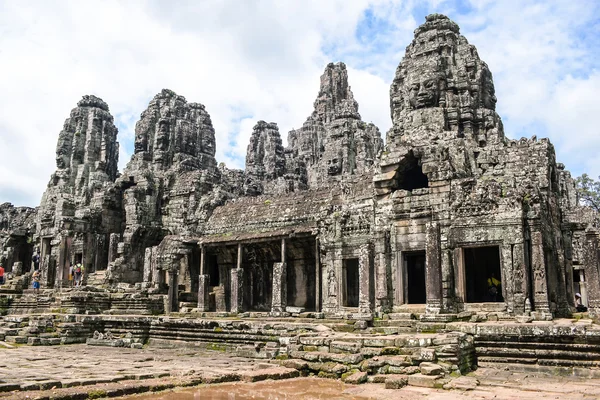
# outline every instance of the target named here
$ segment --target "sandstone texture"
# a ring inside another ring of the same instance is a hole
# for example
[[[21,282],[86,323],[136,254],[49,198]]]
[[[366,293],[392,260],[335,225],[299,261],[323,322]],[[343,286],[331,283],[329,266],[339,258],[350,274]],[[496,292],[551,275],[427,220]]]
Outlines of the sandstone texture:
[[[153,98],[135,126],[135,154],[121,173],[117,170],[118,156],[117,129],[107,103],[93,95],[83,96],[58,135],[55,170],[37,210],[0,206],[0,257],[12,274],[0,300],[1,313],[24,314],[37,311],[85,314],[138,314],[209,315],[215,318],[298,318],[351,320],[353,324],[323,325],[326,330],[366,331],[390,335],[411,332],[444,332],[456,320],[477,323],[515,321],[525,324],[571,316],[575,312],[574,293],[579,293],[592,318],[600,313],[600,289],[597,215],[578,205],[573,178],[556,157],[553,145],[546,139],[508,139],[498,114],[492,72],[450,18],[433,13],[417,28],[390,86],[390,113],[393,124],[384,143],[377,127],[362,120],[344,63],[329,63],[323,71],[311,114],[300,128],[289,131],[285,144],[276,122],[258,121],[251,132],[244,171],[217,163],[215,133],[207,108],[165,88]],[[32,257],[39,250],[43,292],[36,296],[24,289],[30,284]],[[70,267],[78,263],[84,264],[83,288],[71,289]],[[392,339],[369,337],[368,356],[393,345]],[[413,362],[438,362],[439,355],[426,349],[410,355]],[[257,353],[271,356],[277,352],[266,343]],[[332,346],[345,353],[352,345]],[[313,344],[319,354],[323,344]]]

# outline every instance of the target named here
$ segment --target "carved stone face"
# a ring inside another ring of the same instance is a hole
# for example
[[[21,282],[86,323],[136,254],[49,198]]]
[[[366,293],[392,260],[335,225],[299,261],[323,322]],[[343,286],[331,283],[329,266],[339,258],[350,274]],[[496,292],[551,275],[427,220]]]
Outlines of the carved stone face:
[[[136,134],[134,146],[135,152],[136,153],[147,151],[147,146],[148,142],[146,133],[138,132]]]
[[[482,97],[482,102],[484,107],[490,109],[494,110],[496,105],[497,99],[495,95],[495,90],[493,82],[490,76],[484,77]]]
[[[57,154],[56,157],[56,162],[57,168],[62,169],[66,168],[66,167],[68,160],[66,156],[66,155],[61,154]]]
[[[156,135],[156,140],[157,150],[162,150],[164,151],[168,149],[169,143],[169,126],[168,122],[162,120],[159,124],[159,129]]]
[[[342,171],[342,158],[340,154],[336,157],[328,160],[327,163],[327,171],[328,175],[337,175],[341,173]]]
[[[425,75],[421,77],[417,77],[409,86],[409,101],[413,109],[416,109],[430,107],[437,107],[440,94],[440,77],[435,75]]]

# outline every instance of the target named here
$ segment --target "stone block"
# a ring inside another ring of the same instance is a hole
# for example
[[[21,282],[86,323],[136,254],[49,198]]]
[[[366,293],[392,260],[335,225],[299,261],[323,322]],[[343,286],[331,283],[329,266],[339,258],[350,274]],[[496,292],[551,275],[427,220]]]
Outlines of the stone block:
[[[431,388],[442,388],[444,383],[441,379],[441,376],[431,376],[419,374],[408,375],[408,384],[412,386]]]
[[[367,321],[362,320],[360,321],[355,322],[354,327],[354,329],[361,330],[367,329],[368,325]]]
[[[340,354],[330,353],[325,357],[333,361],[346,364],[357,364],[363,360],[363,356],[360,354]]]
[[[462,376],[452,380],[444,385],[442,388],[450,390],[450,389],[461,390],[467,391],[476,389],[480,382],[476,378],[470,377]]]
[[[404,375],[390,375],[385,378],[385,388],[388,389],[400,389],[402,388],[408,384],[408,376]]]
[[[354,342],[333,341],[332,343],[331,341],[330,348],[331,352],[337,353],[342,352],[353,353],[357,353],[360,351],[361,347],[360,343]]]
[[[426,362],[422,362],[419,366],[422,375],[442,375],[443,373],[443,368],[440,366],[434,363]]]
[[[20,384],[10,383],[0,383],[0,392],[8,392],[18,390],[20,390]]]
[[[366,382],[367,380],[367,372],[363,372],[359,371],[360,372],[355,372],[350,374],[350,375],[342,377],[342,381],[343,381],[348,384],[361,384]]]

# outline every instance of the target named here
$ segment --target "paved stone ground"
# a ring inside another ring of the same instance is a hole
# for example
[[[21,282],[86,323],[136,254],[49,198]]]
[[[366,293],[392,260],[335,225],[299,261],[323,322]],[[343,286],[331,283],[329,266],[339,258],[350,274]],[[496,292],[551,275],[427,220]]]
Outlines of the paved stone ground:
[[[492,369],[484,369],[474,374],[482,383],[475,390],[467,391],[434,389],[410,386],[399,389],[385,389],[383,384],[365,384],[356,386],[344,384],[340,381],[314,378],[297,378],[279,382],[267,381],[252,383],[227,383],[192,389],[168,391],[160,393],[129,397],[136,400],[191,400],[201,398],[217,400],[276,399],[300,399],[304,400],[323,399],[335,399],[344,400],[355,399],[438,400],[505,400],[535,400],[557,399],[566,400],[587,400],[600,398],[600,380],[589,381],[578,378],[550,377],[534,377],[526,374],[505,372]]]
[[[183,379],[188,376],[221,377],[230,374],[249,374],[257,370],[278,367],[258,360],[232,356],[223,352],[192,349],[163,349],[155,348],[138,350],[134,349],[89,346],[85,345],[71,345],[67,346],[22,346],[12,349],[0,348],[0,393],[3,387],[18,385],[22,390],[28,388],[35,389],[44,388],[81,386],[130,380],[142,380],[166,377]]]
[[[169,399],[202,398],[229,399],[228,393],[236,393],[236,399],[296,398],[303,399],[335,398],[342,399],[360,398],[379,399],[522,399],[530,400],[557,399],[600,399],[600,380],[576,377],[564,377],[486,368],[482,368],[471,374],[469,379],[477,379],[481,384],[471,391],[433,389],[409,386],[397,390],[385,389],[383,384],[346,385],[339,381],[310,378],[292,379],[280,382],[266,381],[254,383],[227,383],[184,390],[176,387],[197,385],[202,382],[244,381],[253,382],[269,378],[281,379],[297,376],[297,372],[258,360],[238,357],[222,352],[193,349],[169,349],[147,348],[141,350],[74,345],[64,346],[40,347],[24,346],[12,349],[0,348],[0,386],[12,386],[14,391],[0,392],[0,399],[50,398],[75,399],[88,392],[105,393],[110,396],[168,389],[174,390],[141,397],[149,399]],[[41,388],[47,390],[25,390]]]

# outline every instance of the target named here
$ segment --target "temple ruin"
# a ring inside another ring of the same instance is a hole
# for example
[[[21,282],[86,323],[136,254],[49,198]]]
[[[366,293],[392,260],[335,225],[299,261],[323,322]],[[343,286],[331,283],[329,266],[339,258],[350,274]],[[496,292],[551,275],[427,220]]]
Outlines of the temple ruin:
[[[549,139],[508,139],[498,114],[492,73],[452,20],[434,13],[418,28],[397,69],[390,90],[390,109],[393,125],[383,141],[378,127],[362,120],[343,62],[326,65],[312,112],[300,129],[289,131],[285,147],[276,122],[259,121],[252,130],[244,171],[226,168],[215,159],[215,131],[206,107],[165,89],[153,98],[135,126],[135,152],[123,172],[118,172],[117,130],[107,104],[96,96],[83,96],[59,133],[55,169],[37,210],[0,205],[0,242],[4,267],[15,276],[0,292],[10,286],[11,299],[3,304],[9,314],[47,312],[60,307],[76,314],[167,314],[192,317],[305,318],[357,321],[375,325],[381,319],[408,317],[431,328],[455,321],[501,320],[526,322],[548,321],[575,313],[574,294],[580,292],[591,317],[600,315],[599,232],[593,213],[578,204],[573,177],[557,159]],[[32,255],[38,249],[43,288],[54,290],[44,304],[24,302]],[[69,289],[69,266],[83,262],[87,290]]]

